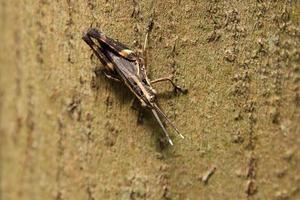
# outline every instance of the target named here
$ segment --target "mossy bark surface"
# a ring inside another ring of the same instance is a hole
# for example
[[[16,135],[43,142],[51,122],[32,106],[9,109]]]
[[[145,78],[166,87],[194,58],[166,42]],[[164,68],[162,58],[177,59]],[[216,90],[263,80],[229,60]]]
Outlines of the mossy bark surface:
[[[276,1],[233,1],[157,0],[151,1],[97,0],[36,1],[0,0],[0,30],[1,34],[0,55],[0,112],[1,178],[0,199],[12,200],[17,199],[137,199],[300,199],[300,47],[300,2],[296,0]],[[174,95],[168,83],[155,86],[160,93],[159,101],[166,113],[186,137],[183,141],[169,127],[175,146],[169,146],[163,141],[162,131],[151,115],[131,108],[133,96],[124,86],[94,74],[93,69],[101,66],[88,47],[81,39],[82,35],[91,25],[100,29],[109,36],[117,39],[138,52],[142,47],[150,17],[155,22],[149,38],[147,57],[149,76],[155,78],[172,75],[175,82],[189,89],[188,95]]]

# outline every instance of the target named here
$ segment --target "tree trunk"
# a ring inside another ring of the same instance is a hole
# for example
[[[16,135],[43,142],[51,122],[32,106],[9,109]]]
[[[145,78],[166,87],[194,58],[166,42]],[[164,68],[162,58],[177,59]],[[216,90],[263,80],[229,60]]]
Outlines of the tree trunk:
[[[37,1],[1,0],[0,5],[1,22],[0,69],[1,195],[2,200],[19,199],[154,199],[300,199],[300,136],[300,20],[300,4],[298,0],[274,1],[242,1],[218,0],[208,1],[152,0],[115,1],[95,0]],[[91,26],[99,28],[109,36],[126,44],[138,52],[142,47],[147,26],[152,17],[154,24],[149,40],[147,53],[148,73],[152,79],[172,75],[175,82],[189,89],[188,95],[173,95],[171,86],[163,83],[154,87],[161,93],[158,98],[163,109],[185,136],[183,140],[176,136],[172,128],[168,127],[175,146],[167,145],[159,126],[150,114],[132,108],[133,95],[122,85],[95,75],[93,70],[101,65],[81,38],[83,33]]]

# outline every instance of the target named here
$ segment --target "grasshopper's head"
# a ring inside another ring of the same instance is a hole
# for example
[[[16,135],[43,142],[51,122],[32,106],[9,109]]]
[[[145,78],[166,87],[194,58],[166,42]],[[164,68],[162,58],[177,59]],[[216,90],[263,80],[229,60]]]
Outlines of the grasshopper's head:
[[[149,96],[148,100],[150,103],[151,104],[155,102],[156,100],[156,94],[157,94],[155,90],[151,87],[147,88],[149,89]]]
[[[152,107],[154,102],[155,102],[157,93],[153,87],[151,86],[151,82],[148,77],[146,72],[144,59],[142,57],[138,57],[134,65],[135,66],[134,71],[133,69],[135,76],[131,79],[135,82],[134,85],[138,87],[135,88],[138,90],[138,95],[141,97],[139,98],[142,102],[142,105],[145,106]]]
[[[156,97],[157,93],[152,87],[146,80],[142,80],[141,83],[141,87],[139,88],[140,92],[139,91],[140,95],[141,99],[140,99],[142,103],[142,106],[148,107],[152,107],[156,100]]]

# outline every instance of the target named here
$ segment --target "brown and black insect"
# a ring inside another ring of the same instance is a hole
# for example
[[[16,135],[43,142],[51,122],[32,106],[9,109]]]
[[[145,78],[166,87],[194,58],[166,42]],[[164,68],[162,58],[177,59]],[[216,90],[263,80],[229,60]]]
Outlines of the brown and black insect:
[[[124,83],[137,98],[140,102],[142,106],[150,109],[157,120],[159,124],[163,130],[170,144],[173,145],[173,143],[167,131],[162,122],[161,118],[167,121],[174,129],[178,133],[180,137],[184,138],[182,134],[178,130],[159,107],[156,101],[156,92],[151,85],[151,84],[160,82],[165,81],[169,81],[173,86],[175,90],[184,93],[188,90],[185,90],[176,85],[170,78],[162,78],[151,81],[147,77],[145,65],[143,59],[123,44],[110,38],[106,36],[100,31],[94,28],[90,28],[87,32],[82,39],[87,43],[104,66],[103,72],[106,77]]]

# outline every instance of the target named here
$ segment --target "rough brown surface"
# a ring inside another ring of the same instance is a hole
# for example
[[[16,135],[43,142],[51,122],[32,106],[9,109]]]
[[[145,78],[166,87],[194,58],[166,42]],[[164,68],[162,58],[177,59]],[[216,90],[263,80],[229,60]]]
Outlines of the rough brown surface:
[[[159,0],[154,1],[140,0],[100,1],[92,0],[40,1],[0,0],[0,30],[1,34],[0,55],[0,90],[1,200],[30,199],[54,199],[58,200],[77,199],[154,199],[300,199],[300,42],[300,2],[295,0],[270,1],[256,0],[237,1]],[[82,34],[92,24],[111,36],[138,50],[143,42],[147,25],[151,16],[154,20],[154,26],[149,40],[148,59],[150,75],[154,78],[173,74],[176,82],[190,89],[188,94],[176,96],[169,92],[170,86],[162,84],[156,88],[164,94],[159,97],[162,107],[186,137],[183,141],[172,134],[175,144],[172,148],[160,140],[161,130],[149,113],[144,114],[143,123],[137,123],[138,112],[131,108],[132,95],[120,85],[94,75],[93,70],[98,63],[96,59],[90,57],[91,52],[81,39]]]

